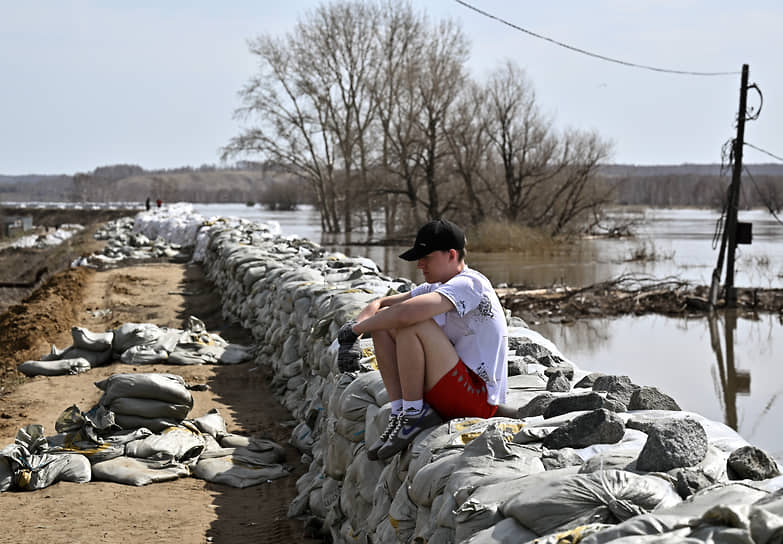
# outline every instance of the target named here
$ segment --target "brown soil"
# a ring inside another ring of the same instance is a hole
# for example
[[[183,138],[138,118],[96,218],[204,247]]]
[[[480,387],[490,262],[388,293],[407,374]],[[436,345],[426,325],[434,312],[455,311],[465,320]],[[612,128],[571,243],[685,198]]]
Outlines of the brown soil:
[[[0,317],[0,359],[3,373],[0,394],[0,447],[12,442],[18,428],[31,423],[43,424],[46,432],[54,432],[54,421],[72,403],[87,411],[100,397],[94,382],[117,372],[169,372],[181,375],[189,383],[208,383],[208,391],[194,392],[194,416],[216,407],[226,420],[229,431],[270,438],[285,446],[289,437],[291,415],[273,399],[264,371],[249,363],[232,366],[131,366],[117,363],[74,376],[26,378],[16,372],[15,365],[25,359],[41,357],[53,343],[62,348],[71,344],[70,327],[77,325],[97,332],[113,328],[125,322],[148,322],[181,329],[189,314],[203,319],[210,330],[231,341],[248,344],[252,341],[247,331],[223,321],[215,289],[205,279],[198,265],[156,263],[103,271],[69,270],[50,278],[41,289]],[[14,542],[32,538],[47,542],[218,542],[243,543],[315,542],[305,537],[304,522],[286,519],[288,505],[296,493],[295,480],[306,470],[297,451],[287,445],[287,462],[294,471],[289,477],[245,489],[236,489],[191,478],[139,487],[101,482],[83,484],[59,483],[39,491],[1,493],[0,498],[3,526],[10,530],[0,534],[0,542]]]

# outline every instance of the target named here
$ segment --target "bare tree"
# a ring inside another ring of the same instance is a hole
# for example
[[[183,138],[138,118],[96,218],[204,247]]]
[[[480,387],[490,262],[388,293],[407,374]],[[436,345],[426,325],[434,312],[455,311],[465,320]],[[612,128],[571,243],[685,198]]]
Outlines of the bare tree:
[[[452,114],[445,132],[452,158],[454,171],[464,184],[466,202],[472,224],[477,225],[485,218],[486,213],[483,202],[488,196],[482,192],[482,180],[490,165],[486,162],[490,142],[488,131],[485,88],[470,80],[461,94]]]
[[[587,211],[605,203],[609,194],[599,190],[596,180],[598,165],[608,157],[610,146],[595,134],[569,130],[561,136],[555,133],[552,121],[542,114],[536,102],[535,94],[523,71],[510,61],[492,74],[487,85],[488,131],[492,151],[499,163],[497,179],[487,181],[488,187],[503,188],[493,194],[504,196],[496,199],[496,206],[505,218],[512,221],[522,220],[529,226],[547,228],[554,233],[562,232],[566,226]]]
[[[289,34],[281,39],[262,35],[249,43],[251,54],[258,56],[259,72],[239,91],[243,105],[235,111],[235,117],[247,121],[251,120],[256,124],[244,130],[230,141],[223,151],[223,157],[257,153],[309,181],[321,213],[323,231],[334,232],[340,229],[335,188],[335,165],[336,145],[334,135],[329,129],[329,114],[328,97],[313,79],[313,74],[297,55],[298,49],[297,36]]]
[[[448,179],[445,171],[444,160],[450,153],[445,130],[448,119],[459,92],[466,79],[464,68],[469,52],[469,44],[461,29],[451,20],[444,20],[438,24],[425,44],[424,57],[417,75],[417,88],[422,107],[418,122],[422,140],[418,156],[423,172],[428,218],[438,218],[452,207],[454,200],[443,202],[438,186]]]

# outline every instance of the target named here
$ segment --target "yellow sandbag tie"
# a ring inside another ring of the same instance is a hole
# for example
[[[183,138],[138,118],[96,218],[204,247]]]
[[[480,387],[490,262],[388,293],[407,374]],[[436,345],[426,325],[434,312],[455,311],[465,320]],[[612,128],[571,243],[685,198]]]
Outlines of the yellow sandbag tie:
[[[23,469],[17,474],[16,483],[17,487],[21,489],[28,489],[31,482],[32,471],[28,469]]]

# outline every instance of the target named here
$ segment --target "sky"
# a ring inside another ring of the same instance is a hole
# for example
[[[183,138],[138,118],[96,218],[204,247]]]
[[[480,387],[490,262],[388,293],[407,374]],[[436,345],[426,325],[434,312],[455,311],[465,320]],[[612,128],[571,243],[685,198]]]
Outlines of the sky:
[[[202,0],[112,2],[84,0],[0,0],[0,174],[73,174],[104,165],[126,163],[154,169],[219,163],[220,148],[242,129],[232,114],[239,104],[238,92],[256,69],[246,41],[262,34],[282,35],[292,30],[297,20],[320,3],[314,0],[234,0],[224,3]],[[741,76],[701,77],[661,73],[624,66],[589,57],[536,38],[478,14],[452,0],[412,0],[435,20],[450,18],[458,21],[472,45],[469,69],[473,77],[482,81],[493,68],[510,59],[522,67],[535,89],[539,105],[559,129],[594,130],[614,145],[610,162],[624,164],[720,163],[722,143],[735,136]],[[745,141],[783,157],[783,72],[779,55],[783,48],[783,4],[777,0],[760,0],[748,3],[720,0],[558,0],[539,2],[516,0],[468,0],[472,5],[531,31],[587,51],[633,63],[683,71],[740,72],[743,63],[750,65],[750,82],[759,85],[765,98],[760,118],[746,125]],[[746,147],[745,163],[778,162]],[[758,105],[756,94],[749,94],[749,105]]]

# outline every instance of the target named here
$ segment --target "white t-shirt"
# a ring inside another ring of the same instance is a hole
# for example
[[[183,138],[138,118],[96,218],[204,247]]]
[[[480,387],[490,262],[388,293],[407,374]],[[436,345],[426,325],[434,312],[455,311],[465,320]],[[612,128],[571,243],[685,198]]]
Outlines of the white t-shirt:
[[[505,402],[507,383],[507,357],[508,335],[504,311],[490,282],[485,276],[465,265],[463,271],[444,283],[422,283],[411,290],[412,297],[433,292],[439,293],[451,301],[456,309],[437,315],[433,318],[443,330],[453,345],[460,359],[486,383],[488,404],[497,405]]]

